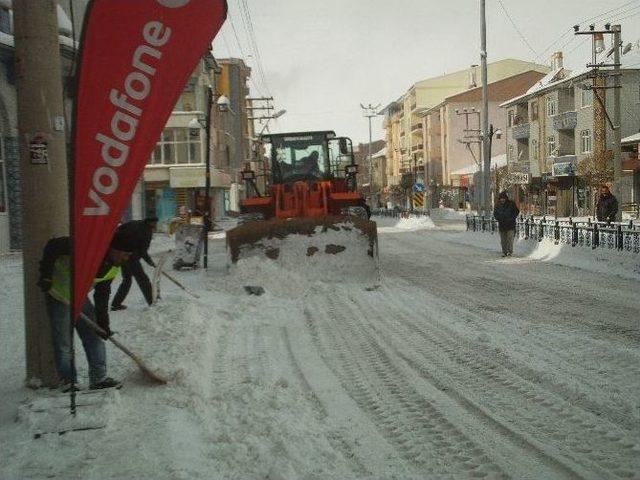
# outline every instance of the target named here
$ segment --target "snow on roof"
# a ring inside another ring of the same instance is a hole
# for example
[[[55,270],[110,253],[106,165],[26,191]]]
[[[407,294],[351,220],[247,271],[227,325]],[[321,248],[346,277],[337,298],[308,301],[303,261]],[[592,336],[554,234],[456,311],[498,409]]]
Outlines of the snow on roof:
[[[498,154],[500,155],[493,156],[491,160],[491,168],[499,168],[503,167],[507,165],[507,158],[506,154]],[[451,172],[451,175],[470,175],[475,173],[479,171],[478,165],[474,164]]]
[[[534,85],[524,94],[508,100],[500,105],[502,107],[510,105],[516,102],[555,87],[572,80],[575,80],[589,73],[592,69],[586,68],[579,69],[574,71],[570,71],[563,68],[555,70]],[[555,76],[551,75],[555,72]],[[545,79],[547,79],[546,84]]]
[[[631,144],[640,143],[640,132],[635,134],[634,134],[624,138],[621,141],[622,144]]]
[[[372,158],[382,158],[386,156],[386,147],[383,147],[382,149],[372,155]]]
[[[532,93],[542,87],[550,84],[563,78],[565,71],[564,67],[560,67],[555,69],[550,72],[537,82],[529,89],[525,92],[528,94]]]

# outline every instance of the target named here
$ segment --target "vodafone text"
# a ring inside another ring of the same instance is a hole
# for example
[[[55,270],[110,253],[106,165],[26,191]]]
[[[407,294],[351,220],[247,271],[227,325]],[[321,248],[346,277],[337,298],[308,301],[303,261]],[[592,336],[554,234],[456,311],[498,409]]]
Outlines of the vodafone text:
[[[117,168],[125,164],[129,154],[129,145],[135,140],[138,123],[144,112],[144,103],[152,89],[152,79],[156,73],[156,69],[153,65],[158,63],[162,57],[161,47],[167,43],[171,36],[171,28],[164,26],[160,21],[151,21],[144,26],[142,32],[145,43],[137,47],[133,55],[132,62],[133,71],[124,79],[124,93],[114,88],[109,93],[110,103],[117,108],[111,119],[111,131],[106,134],[99,132],[95,138],[101,145],[100,154],[104,164],[93,171],[92,186],[88,195],[93,205],[84,209],[83,215],[94,216],[110,215],[110,206],[104,199],[118,191],[119,181]]]

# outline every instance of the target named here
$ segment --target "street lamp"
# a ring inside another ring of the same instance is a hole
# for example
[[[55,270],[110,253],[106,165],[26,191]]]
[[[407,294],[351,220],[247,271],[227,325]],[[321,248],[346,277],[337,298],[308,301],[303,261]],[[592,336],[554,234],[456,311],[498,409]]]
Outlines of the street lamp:
[[[216,102],[218,107],[219,111],[223,112],[230,111],[235,114],[235,112],[231,109],[230,104],[231,103],[229,99],[229,98],[224,95],[220,95],[220,96]]]
[[[211,227],[210,211],[211,207],[210,191],[211,187],[210,169],[211,133],[211,113],[213,105],[213,89],[210,84],[207,88],[207,102],[204,123],[199,118],[194,118],[188,123],[188,128],[192,129],[205,128],[206,141],[205,168],[205,204],[206,206],[203,221],[203,236],[204,240],[203,259],[203,268],[208,269],[208,233]],[[221,105],[220,101],[222,97],[218,98],[218,105]]]

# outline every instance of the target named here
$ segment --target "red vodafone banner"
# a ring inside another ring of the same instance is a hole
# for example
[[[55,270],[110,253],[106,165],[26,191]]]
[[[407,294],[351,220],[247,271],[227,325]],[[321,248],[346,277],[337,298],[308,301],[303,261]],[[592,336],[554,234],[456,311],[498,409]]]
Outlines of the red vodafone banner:
[[[75,121],[75,163],[73,196],[74,282],[74,312],[79,313],[117,225],[158,139],[190,75],[200,59],[207,51],[226,18],[227,9],[226,0],[93,0],[88,9],[83,33]]]

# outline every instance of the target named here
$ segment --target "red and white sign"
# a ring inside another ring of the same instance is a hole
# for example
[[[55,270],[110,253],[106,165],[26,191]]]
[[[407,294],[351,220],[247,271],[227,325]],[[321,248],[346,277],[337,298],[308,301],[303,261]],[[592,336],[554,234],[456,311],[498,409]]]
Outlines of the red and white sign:
[[[157,141],[190,75],[201,58],[210,48],[212,41],[226,19],[227,7],[225,0],[93,0],[89,5],[83,33],[74,130],[73,238],[74,242],[74,309],[77,315],[91,286],[97,270],[104,257],[116,227]]]

